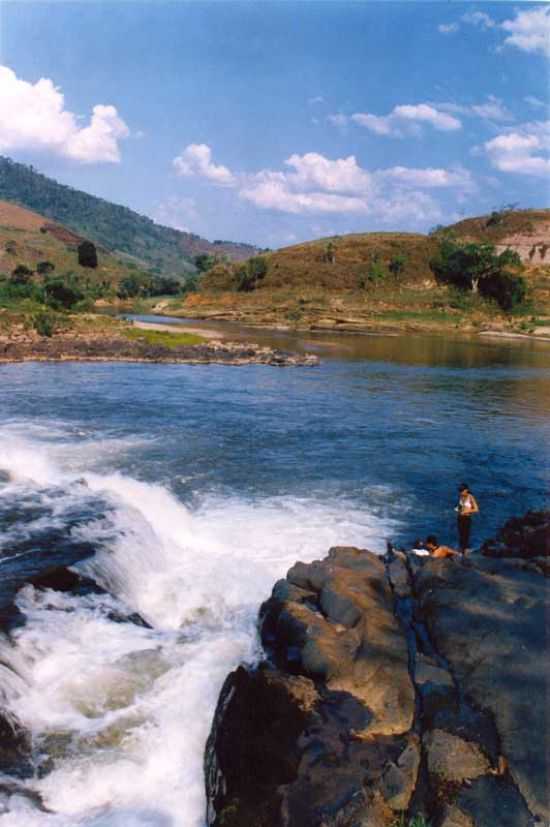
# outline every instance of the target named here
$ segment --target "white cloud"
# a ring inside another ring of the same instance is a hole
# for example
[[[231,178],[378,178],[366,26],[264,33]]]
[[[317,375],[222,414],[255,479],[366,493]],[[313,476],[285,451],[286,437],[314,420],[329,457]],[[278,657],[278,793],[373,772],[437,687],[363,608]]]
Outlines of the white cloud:
[[[289,169],[283,171],[263,170],[248,178],[240,190],[240,197],[261,208],[294,214],[371,214],[383,222],[412,221],[417,224],[441,218],[441,209],[431,195],[423,190],[447,187],[455,189],[458,194],[473,191],[475,185],[468,171],[460,168],[450,170],[398,167],[369,171],[361,167],[354,156],[333,160],[316,153],[308,153],[302,156],[294,154],[284,163]]]
[[[372,179],[371,174],[359,166],[354,156],[335,160],[331,160],[317,153],[307,153],[301,156],[295,153],[284,162],[290,171],[279,171],[263,170],[255,175],[249,177],[240,191],[241,197],[263,208],[293,213],[355,213],[368,211],[367,197],[372,187]]]
[[[124,122],[120,119],[114,106],[96,105],[93,109],[90,125],[71,134],[67,141],[67,155],[81,162],[90,163],[98,161],[118,162],[120,158],[118,140],[129,136],[129,131]]]
[[[210,146],[192,144],[173,162],[184,175],[196,175],[205,177],[218,186],[234,186],[241,199],[263,209],[294,215],[372,215],[382,222],[396,222],[405,220],[418,225],[441,218],[441,208],[427,190],[446,188],[454,190],[458,198],[474,190],[475,185],[469,172],[460,167],[450,169],[394,167],[388,169],[368,170],[362,167],[354,156],[332,159],[316,152],[301,154],[295,153],[286,159],[281,169],[262,169],[254,173],[232,173],[225,167],[212,164]],[[182,205],[173,200],[164,206],[163,220],[175,227],[178,214],[183,212]]]
[[[331,114],[327,116],[327,121],[332,125],[337,127],[341,127],[341,128],[346,126],[348,122],[348,117],[340,113],[336,114]]]
[[[524,100],[527,104],[536,109],[546,108],[548,106],[548,102],[546,102],[532,95],[527,95],[529,96],[525,96]]]
[[[504,104],[502,100],[492,95],[489,95],[487,101],[481,104],[473,105],[470,108],[472,113],[484,119],[496,121],[506,121],[513,120],[514,117]]]
[[[484,144],[484,149],[490,159],[492,166],[502,172],[513,173],[539,177],[547,177],[550,173],[550,121],[528,123],[499,135]]]
[[[440,24],[438,27],[438,31],[443,34],[449,34],[454,33],[458,31],[460,27],[458,23],[455,22],[447,24]]]
[[[395,107],[393,111],[393,116],[400,119],[429,123],[435,128],[442,131],[453,131],[461,128],[461,122],[449,114],[440,111],[428,104],[423,103],[416,105],[400,105]]]
[[[410,186],[424,188],[457,188],[464,192],[471,192],[476,187],[469,171],[462,168],[449,169],[439,168],[413,168],[401,166],[396,166],[377,173],[382,177],[388,178]]]
[[[402,134],[396,125],[392,124],[391,116],[379,116],[369,113],[356,113],[351,116],[351,120],[357,124],[366,128],[379,135],[386,135],[401,136]]]
[[[550,57],[550,6],[546,5],[539,8],[531,8],[525,11],[517,11],[515,19],[504,21],[501,25],[502,29],[509,33],[503,44],[511,46],[527,52],[539,52]]]
[[[296,190],[293,180],[286,173],[271,171],[264,171],[257,174],[254,179],[240,190],[240,197],[264,209],[269,209],[292,214],[347,213],[363,213],[368,211],[368,204],[364,198],[320,191],[312,191],[304,192]]]
[[[210,147],[205,144],[190,144],[182,151],[181,155],[177,157],[172,161],[178,175],[192,177],[202,177],[223,186],[234,186],[236,182],[235,177],[227,167],[212,163],[212,152]]]
[[[129,136],[129,130],[114,106],[98,104],[94,106],[90,122],[87,126],[81,126],[76,115],[65,109],[64,96],[50,79],[43,78],[33,84],[18,78],[12,70],[5,66],[0,66],[0,152],[10,152],[24,150],[43,150],[84,163],[107,162],[116,163],[120,161],[119,140]]]
[[[323,104],[325,101],[323,96],[319,95],[315,96],[308,99],[308,105],[316,105]]]
[[[514,120],[514,116],[501,99],[493,95],[488,95],[484,102],[476,104],[460,104],[453,102],[441,102],[430,104],[445,112],[472,117],[472,116],[481,118],[485,120],[498,121],[510,121]]]
[[[496,24],[494,20],[490,16],[484,12],[476,11],[472,11],[464,14],[461,18],[462,22],[484,29],[494,28]]]
[[[550,57],[550,6],[546,3],[537,8],[532,7],[525,10],[516,10],[514,18],[498,23],[485,12],[475,11],[464,14],[459,21],[438,25],[438,31],[443,34],[447,34],[458,31],[462,24],[468,24],[484,30],[503,31],[507,33],[502,46],[497,47],[497,51],[502,51],[503,46],[510,46],[529,53],[540,53]]]
[[[331,192],[350,193],[365,193],[371,185],[371,174],[360,167],[353,155],[341,159],[331,160],[318,153],[307,153],[301,156],[295,153],[285,161],[285,165],[295,170],[286,177],[290,177],[294,186],[299,189],[313,189],[317,188]]]
[[[396,106],[388,115],[382,116],[369,113],[356,113],[351,116],[352,121],[374,133],[382,136],[397,137],[414,134],[419,134],[419,127],[427,124],[440,131],[454,131],[460,129],[462,125],[460,120],[447,112],[443,111],[428,103],[422,103],[414,105],[405,104]]]

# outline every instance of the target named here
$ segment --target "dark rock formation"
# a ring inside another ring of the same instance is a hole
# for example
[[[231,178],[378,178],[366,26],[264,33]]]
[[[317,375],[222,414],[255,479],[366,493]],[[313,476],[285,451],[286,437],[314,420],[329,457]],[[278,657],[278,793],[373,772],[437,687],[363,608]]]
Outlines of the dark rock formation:
[[[209,341],[204,344],[169,346],[161,344],[150,344],[144,341],[132,340],[122,337],[67,334],[50,337],[35,337],[24,341],[10,340],[0,337],[0,362],[35,361],[117,361],[163,363],[243,365],[256,364],[280,367],[315,366],[319,364],[319,358],[312,354],[289,353],[278,349],[254,344]]]
[[[544,827],[549,823],[546,698],[548,690],[545,625],[546,571],[537,562],[544,558],[549,513],[509,522],[490,549],[500,557],[436,560],[392,552],[385,559],[355,548],[334,548],[323,562],[295,565],[261,608],[260,625],[266,658],[256,669],[242,667],[227,677],[219,702],[205,756],[209,824],[213,827],[389,827],[415,814],[424,814],[432,827]]]
[[[30,734],[24,729],[13,715],[0,710],[0,772],[21,777],[27,777],[32,774],[31,752],[32,748]]]
[[[531,511],[521,518],[510,518],[498,533],[497,538],[486,541],[482,548],[482,553],[487,556],[494,557],[510,557],[539,558],[550,557],[550,512],[546,511],[539,512]]]

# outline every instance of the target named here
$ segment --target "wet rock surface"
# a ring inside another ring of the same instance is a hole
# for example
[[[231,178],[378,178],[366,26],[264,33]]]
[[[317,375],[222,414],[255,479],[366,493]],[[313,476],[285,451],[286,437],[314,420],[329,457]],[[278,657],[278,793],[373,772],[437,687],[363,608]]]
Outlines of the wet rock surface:
[[[546,568],[532,562],[545,559],[548,551],[548,512],[508,523],[486,557],[478,553],[466,559],[434,560],[392,551],[384,558],[356,548],[333,548],[326,559],[309,564],[296,563],[260,611],[260,629],[266,657],[256,668],[242,667],[227,677],[219,702],[205,754],[208,824],[217,827],[389,827],[413,815],[422,814],[432,827],[545,827],[549,822],[546,700],[549,686],[545,616],[547,593]]]

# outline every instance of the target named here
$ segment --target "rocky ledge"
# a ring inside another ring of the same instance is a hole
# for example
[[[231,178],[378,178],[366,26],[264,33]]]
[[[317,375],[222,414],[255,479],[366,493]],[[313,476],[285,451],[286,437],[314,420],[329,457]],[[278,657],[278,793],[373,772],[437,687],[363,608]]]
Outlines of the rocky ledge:
[[[228,676],[221,693],[205,755],[208,824],[214,827],[386,827],[411,824],[439,827],[546,827],[550,822],[548,794],[548,721],[546,709],[550,679],[545,615],[550,547],[550,512],[539,512],[508,522],[498,537],[470,558],[432,559],[392,550],[384,558],[358,548],[332,548],[324,561],[294,565],[260,610],[260,629],[266,657],[257,667],[242,666]]]
[[[314,366],[319,364],[318,356],[310,354],[295,354],[255,344],[209,341],[202,344],[173,346],[169,347],[120,337],[59,335],[51,338],[39,337],[27,340],[0,339],[0,362],[39,361],[78,361],[101,362],[109,361],[165,363],[242,365],[257,364],[283,367],[296,366]]]

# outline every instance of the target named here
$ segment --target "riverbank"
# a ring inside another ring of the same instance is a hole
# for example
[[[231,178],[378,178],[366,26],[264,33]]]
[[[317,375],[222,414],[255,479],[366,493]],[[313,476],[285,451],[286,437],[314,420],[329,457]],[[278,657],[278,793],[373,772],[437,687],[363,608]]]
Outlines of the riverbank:
[[[301,333],[350,333],[366,335],[476,335],[481,334],[520,335],[543,341],[548,340],[550,320],[543,307],[520,315],[507,315],[472,296],[460,301],[446,288],[430,286],[420,290],[417,285],[416,289],[409,288],[381,291],[377,295],[313,290],[292,291],[288,290],[260,291],[253,293],[216,293],[200,292],[188,295],[184,300],[169,300],[140,302],[139,312],[143,313],[212,322],[229,322],[247,327]]]
[[[212,827],[282,827],[351,827],[359,823],[385,827],[415,823],[440,827],[533,827],[549,823],[546,702],[549,683],[544,654],[546,649],[544,620],[550,544],[550,511],[513,519],[479,553],[466,559],[438,560],[391,550],[384,559],[366,550],[333,547],[326,559],[309,564],[295,563],[260,610],[260,629],[266,657],[256,668],[242,666],[228,676],[221,693],[205,755],[208,822]]]

